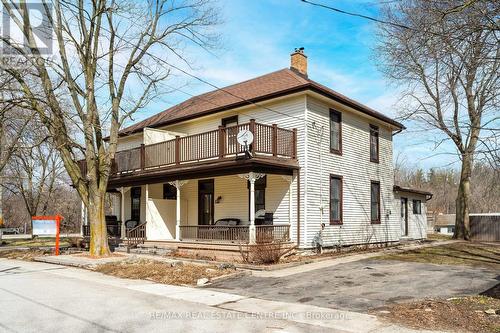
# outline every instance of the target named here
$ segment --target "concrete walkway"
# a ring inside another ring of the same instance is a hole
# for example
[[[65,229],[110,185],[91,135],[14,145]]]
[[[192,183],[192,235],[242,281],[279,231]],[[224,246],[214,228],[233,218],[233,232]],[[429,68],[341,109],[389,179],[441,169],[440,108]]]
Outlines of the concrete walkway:
[[[15,310],[16,305],[27,300],[32,307],[43,303],[45,309],[49,300],[56,300],[60,303],[49,305],[58,316],[71,313],[71,317],[64,317],[65,321],[49,320],[42,332],[63,326],[72,328],[71,320],[76,320],[75,325],[83,321],[102,328],[115,322],[114,331],[142,331],[153,328],[156,323],[150,320],[145,322],[143,316],[136,319],[142,322],[134,322],[134,315],[151,310],[151,304],[164,304],[160,311],[178,311],[189,308],[193,311],[207,311],[222,318],[239,318],[237,314],[242,315],[242,320],[200,320],[184,319],[181,325],[170,326],[172,322],[165,323],[170,331],[206,331],[210,326],[215,331],[225,332],[240,327],[235,331],[270,331],[269,327],[276,327],[289,332],[381,332],[425,332],[412,330],[382,322],[372,315],[326,308],[310,305],[264,300],[205,289],[165,285],[146,281],[122,279],[86,270],[42,263],[0,259],[0,279],[2,286],[0,293],[4,293],[2,308]],[[94,314],[89,311],[96,305],[94,298],[102,296],[109,287],[118,302],[114,307],[107,307],[105,312]],[[113,314],[129,302],[134,302],[134,307],[130,308],[127,317],[127,329],[121,330],[120,317],[122,313]],[[21,322],[14,320],[15,316],[2,312],[0,316],[0,324],[29,325],[25,320]],[[70,292],[72,287],[81,295],[78,299],[77,314],[73,314],[72,303],[62,302],[65,297],[76,298]],[[39,292],[41,288],[51,293],[50,297]],[[147,297],[142,295],[154,295],[154,301]],[[40,296],[43,300],[34,300]],[[50,288],[43,286],[50,283]],[[40,318],[47,316],[40,313]],[[32,293],[30,287],[35,286]],[[92,290],[97,291],[94,296]],[[30,310],[33,315],[37,313]]]
[[[371,258],[390,253],[394,253],[423,248],[439,246],[453,243],[458,241],[451,240],[449,241],[437,241],[432,243],[420,244],[416,244],[395,248],[384,249],[379,251],[367,253],[354,254],[326,260],[317,261],[312,263],[271,271],[256,271],[252,273],[253,276],[262,277],[284,277],[329,267]]]

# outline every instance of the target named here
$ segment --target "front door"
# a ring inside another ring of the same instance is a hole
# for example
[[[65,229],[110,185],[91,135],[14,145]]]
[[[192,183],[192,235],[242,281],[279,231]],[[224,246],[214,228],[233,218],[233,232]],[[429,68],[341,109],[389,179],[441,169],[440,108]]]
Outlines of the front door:
[[[401,209],[400,207],[401,215],[401,222],[402,236],[408,236],[408,199],[406,198],[401,198]]]
[[[210,225],[214,223],[214,179],[209,179],[207,180],[198,180],[198,225]]]

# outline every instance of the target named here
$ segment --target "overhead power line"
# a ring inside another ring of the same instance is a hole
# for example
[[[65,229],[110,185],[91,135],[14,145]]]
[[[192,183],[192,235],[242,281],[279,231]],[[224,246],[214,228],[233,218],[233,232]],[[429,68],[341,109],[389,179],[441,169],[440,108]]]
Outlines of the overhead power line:
[[[143,52],[152,58],[182,73],[203,83],[212,87],[217,91],[221,91],[225,93],[242,101],[247,103],[280,115],[301,121],[307,121],[303,118],[298,117],[279,111],[273,109],[255,102],[254,102],[218,86],[208,81],[177,66],[172,64],[161,58],[147,51],[131,42],[126,39],[122,38],[121,40],[132,47],[136,47],[139,51]],[[108,33],[112,33],[107,27],[101,26],[100,28]],[[79,13],[72,9],[65,7],[75,15],[79,15]],[[136,27],[140,27],[135,21],[130,23]],[[114,14],[123,18],[128,19],[118,13],[114,12]],[[83,18],[90,23],[90,19],[87,17]],[[196,97],[200,96],[193,96]]]
[[[326,5],[319,3],[312,2],[307,0],[299,0],[310,5],[320,7],[334,11],[343,14],[347,15],[361,18],[373,21],[379,23],[393,26],[409,30],[414,30],[408,26],[388,21],[378,19],[373,17],[358,13],[346,11],[341,9]]]

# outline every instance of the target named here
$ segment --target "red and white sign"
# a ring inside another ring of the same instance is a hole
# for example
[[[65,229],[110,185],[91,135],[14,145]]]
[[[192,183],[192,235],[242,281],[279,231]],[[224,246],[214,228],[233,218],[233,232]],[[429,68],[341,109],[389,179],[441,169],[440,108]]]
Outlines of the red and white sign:
[[[63,216],[58,215],[54,216],[32,216],[32,236],[54,236],[54,234],[56,238],[55,243],[55,255],[59,255],[60,226],[60,223]]]

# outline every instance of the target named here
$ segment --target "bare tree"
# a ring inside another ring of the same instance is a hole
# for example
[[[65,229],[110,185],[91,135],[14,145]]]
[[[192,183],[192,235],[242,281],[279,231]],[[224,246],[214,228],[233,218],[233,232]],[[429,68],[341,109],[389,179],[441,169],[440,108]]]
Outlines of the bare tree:
[[[46,215],[55,191],[57,187],[57,182],[61,180],[65,172],[63,164],[54,145],[51,141],[45,134],[44,128],[36,127],[32,127],[36,130],[24,134],[19,146],[13,154],[6,168],[6,179],[3,185],[14,194],[19,195],[23,200],[27,212],[29,216],[42,215]]]
[[[455,238],[469,239],[469,203],[471,192],[471,175],[474,158],[481,152],[485,152],[483,142],[491,142],[493,137],[498,136],[499,69],[500,64],[499,31],[491,28],[491,18],[495,18],[497,23],[500,12],[500,4],[496,1],[472,1],[459,10],[450,12],[450,8],[458,7],[464,2],[453,0],[438,1],[418,0],[402,0],[384,5],[383,10],[384,21],[396,24],[383,24],[379,26],[380,43],[378,49],[384,73],[404,89],[404,100],[407,107],[402,109],[403,117],[414,120],[441,133],[442,141],[452,141],[461,162],[460,178],[456,202],[456,225]],[[493,150],[498,151],[498,145]]]
[[[4,8],[20,30],[27,45],[20,45],[4,34],[1,39],[34,70],[30,77],[23,76],[14,65],[5,69],[19,84],[30,108],[36,112],[52,137],[71,181],[88,209],[91,229],[90,254],[94,256],[109,255],[105,221],[105,196],[112,163],[117,147],[118,132],[123,123],[137,111],[166,90],[162,84],[171,74],[171,69],[166,61],[185,61],[187,47],[211,48],[217,45],[217,39],[212,28],[219,20],[210,0],[187,0],[175,1],[163,0],[140,2],[111,0],[77,1],[54,0],[49,3],[43,2],[43,13],[48,22],[47,33],[55,35],[55,54],[51,56],[43,53],[30,23],[29,4],[3,0]],[[86,173],[82,174],[78,161],[82,155],[86,163]],[[77,130],[68,130],[72,125]]]

